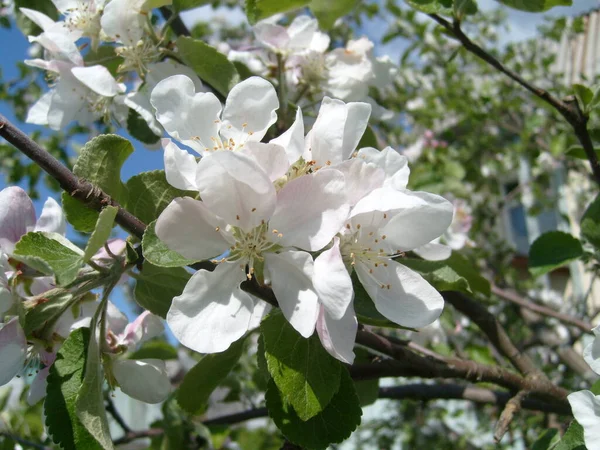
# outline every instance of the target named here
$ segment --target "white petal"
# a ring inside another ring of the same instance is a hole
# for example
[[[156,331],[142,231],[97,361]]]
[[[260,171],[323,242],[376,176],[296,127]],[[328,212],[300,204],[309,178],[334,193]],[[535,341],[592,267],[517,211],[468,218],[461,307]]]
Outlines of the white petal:
[[[444,260],[449,258],[452,252],[452,248],[443,244],[435,242],[430,242],[430,243],[423,245],[412,250],[419,256],[424,259],[432,261],[439,261]]]
[[[54,93],[51,99],[50,110],[48,121],[50,127],[56,130],[60,130],[64,128],[73,120],[78,120],[80,123],[84,122],[83,118],[89,119],[90,115],[86,116],[82,110],[87,104],[87,97],[89,93],[89,89],[79,82],[70,72],[61,70],[60,79],[54,90]]]
[[[150,102],[150,95],[145,86],[136,92],[127,94],[124,100],[124,104],[139,114],[146,122],[153,133],[158,136],[162,136],[164,130],[156,118],[154,109]]]
[[[354,205],[361,199],[375,189],[384,186],[385,172],[380,168],[356,158],[352,158],[339,164],[335,165],[334,169],[343,173],[345,177],[346,188],[346,192],[350,205]],[[320,170],[328,170],[326,168]]]
[[[28,111],[26,119],[26,122],[37,125],[48,125],[48,115],[50,110],[50,106],[52,98],[54,91],[50,90],[43,94],[31,107]]]
[[[249,295],[240,289],[239,284],[246,279],[245,271],[235,262],[219,264],[213,272],[202,270],[196,272],[188,282],[182,294],[174,299],[167,316],[167,323],[175,336],[184,346],[201,353],[214,353],[223,351],[246,333],[253,313],[254,303]]]
[[[174,199],[160,215],[157,220],[155,230],[157,235],[170,249],[179,253],[187,258],[195,260],[204,260],[218,256],[228,249],[229,245],[217,228],[224,225],[212,212],[208,210],[204,202],[187,197]]]
[[[122,334],[129,323],[127,316],[116,307],[110,300],[107,304],[106,316],[107,320],[107,327],[113,334],[118,335]]]
[[[199,162],[196,182],[204,203],[210,210],[221,217],[229,224],[240,227],[245,231],[249,231],[260,224],[269,220],[275,208],[276,193],[272,183],[268,176],[253,159],[238,152],[221,151],[206,156]]]
[[[66,233],[66,219],[61,206],[52,198],[49,197],[45,202],[40,216],[36,223],[34,231],[40,231],[53,232],[64,236]]]
[[[306,15],[301,15],[296,17],[288,27],[287,32],[290,37],[290,41],[288,45],[289,49],[300,50],[308,49],[312,42],[314,35],[318,29],[318,22],[317,20]]]
[[[291,325],[306,339],[314,333],[318,312],[318,297],[313,287],[311,280],[313,272],[313,263],[312,256],[306,252],[292,251],[287,251],[279,254],[269,253],[264,254],[265,260],[265,268],[269,272],[273,291],[277,299],[282,312]]]
[[[584,439],[586,446],[589,450],[598,450],[600,443],[600,396],[595,396],[591,391],[585,390],[572,393],[566,397],[569,402],[574,416],[577,421],[584,429]]]
[[[76,9],[82,4],[81,0],[52,0],[52,2],[60,13],[64,14],[68,14],[69,10]]]
[[[260,141],[265,135],[267,130],[277,119],[276,111],[279,107],[279,101],[273,85],[265,79],[258,77],[250,77],[233,87],[228,95],[222,116],[221,136],[228,142],[232,138],[237,149],[247,141]]]
[[[309,50],[320,53],[324,53],[328,49],[330,42],[330,36],[325,33],[319,32],[315,32],[312,39],[310,43]]]
[[[123,359],[115,361],[112,366],[114,376],[123,392],[129,396],[140,401],[151,404],[159,403],[165,400],[171,391],[171,386],[164,361],[156,359],[147,359],[137,360]]]
[[[372,264],[368,265],[359,260],[355,266],[356,272],[365,289],[373,301],[378,311],[390,320],[402,326],[418,328],[428,325],[437,319],[441,314],[444,303],[442,296],[425,280],[419,274],[392,260],[387,260],[385,264],[380,264],[376,267]]]
[[[107,36],[118,41],[122,42],[126,45],[135,45],[144,35],[144,28],[146,19],[146,15],[141,15],[144,0],[111,0],[104,9],[101,20],[102,29]]]
[[[270,141],[270,143],[279,145],[284,148],[288,158],[288,161],[290,165],[294,163],[302,156],[305,147],[304,128],[304,122],[301,109],[299,106],[296,112],[296,117],[294,122],[290,128],[278,137]]]
[[[397,152],[392,147],[387,147],[381,151],[371,147],[359,149],[357,157],[362,159],[369,163],[372,163],[384,170],[386,176],[384,186],[393,188],[398,190],[402,190],[406,188],[409,179],[410,171],[407,158]]]
[[[184,190],[198,190],[196,183],[196,173],[198,164],[195,157],[186,151],[181,149],[173,142],[169,139],[162,139],[161,143],[164,150],[164,161],[166,178],[169,183],[176,188]]]
[[[113,97],[121,92],[121,89],[119,85],[106,67],[99,65],[84,67],[73,67],[71,70],[72,74],[83,84],[93,91],[102,96],[109,97]]]
[[[173,60],[168,59],[157,63],[148,64],[148,71],[146,75],[146,84],[151,88],[155,87],[160,81],[174,75],[185,75],[193,81],[195,89],[195,92],[201,92],[203,88],[202,83],[194,71],[194,70],[187,66],[179,63]]]
[[[274,181],[286,174],[289,167],[288,159],[285,151],[283,147],[274,143],[272,140],[269,144],[251,141],[246,143],[246,145],[239,152],[254,159],[268,176],[271,181]]]
[[[311,133],[311,141],[312,157],[316,162],[316,166],[319,167],[331,164],[335,165],[350,158],[366,128],[370,114],[371,108],[369,104],[356,102],[346,103],[340,100],[324,97],[319,112]]]
[[[254,298],[255,305],[254,308],[253,313],[248,326],[248,330],[252,330],[258,328],[263,318],[271,311],[272,307],[270,304],[257,298]]]
[[[121,337],[120,342],[131,347],[135,346],[160,335],[164,332],[164,327],[159,317],[147,311],[145,311],[132,322],[127,325]]]
[[[335,320],[341,319],[344,315],[353,297],[353,290],[351,278],[343,262],[339,247],[339,238],[334,236],[333,245],[330,249],[323,252],[315,259],[314,264],[313,284],[316,291],[318,293],[320,302],[324,305],[328,316]]]
[[[74,42],[73,36],[60,24],[57,23],[55,26],[36,37],[29,37],[30,42],[37,42],[48,51],[53,59],[67,60],[77,66],[83,66],[83,58],[77,46]]]
[[[39,27],[43,30],[49,29],[55,25],[55,21],[46,15],[36,10],[31,9],[27,8],[19,8],[20,11],[29,19],[33,22]]]
[[[47,382],[47,378],[50,370],[50,366],[46,366],[37,373],[35,377],[30,386],[27,397],[27,403],[32,406],[38,403],[42,399],[46,396]]]
[[[11,253],[16,243],[22,236],[33,229],[36,219],[35,210],[32,201],[24,190],[19,187],[13,186],[3,189],[0,193],[0,250],[6,253]]]
[[[12,307],[14,303],[14,299],[12,294],[8,286],[7,276],[5,275],[4,270],[0,266],[0,316],[5,313]]]
[[[346,199],[344,177],[340,172],[333,169],[328,169],[297,178],[286,184],[277,194],[277,207],[269,224],[270,228],[283,234],[279,243],[285,246],[294,246],[311,251],[319,250],[329,243],[333,237],[342,227],[348,215],[349,207]]]
[[[592,343],[585,347],[583,351],[583,356],[585,360],[589,365],[593,371],[600,375],[600,325],[594,329],[595,337]]]
[[[21,371],[26,360],[27,348],[27,344],[25,334],[18,321],[17,316],[0,328],[0,361],[3,361],[0,365],[0,386],[4,385],[10,381]]]
[[[289,36],[286,29],[284,27],[264,22],[260,22],[254,25],[253,30],[257,41],[274,52],[280,52],[286,49],[289,42]]]
[[[355,356],[353,351],[358,325],[353,306],[351,304],[347,309],[343,317],[337,320],[328,315],[324,308],[320,309],[319,317],[317,323],[316,330],[323,346],[332,356],[341,361],[348,364],[352,364],[354,360]]]
[[[219,126],[218,120],[221,109],[221,104],[215,95],[211,93],[196,93],[194,82],[188,77],[184,75],[174,75],[159,82],[152,90],[150,100],[156,111],[156,118],[170,135],[175,139],[192,148],[201,154],[207,149],[212,149],[217,144],[211,139],[217,139]]]

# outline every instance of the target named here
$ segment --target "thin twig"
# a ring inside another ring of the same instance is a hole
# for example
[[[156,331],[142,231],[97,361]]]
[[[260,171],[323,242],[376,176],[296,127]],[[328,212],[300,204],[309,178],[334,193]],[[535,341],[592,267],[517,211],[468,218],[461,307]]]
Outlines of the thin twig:
[[[499,443],[508,430],[510,424],[515,416],[522,408],[522,402],[529,392],[522,390],[524,391],[520,391],[507,402],[495,427],[494,436],[495,443]]]
[[[5,431],[0,432],[0,436],[10,439],[22,445],[34,448],[41,450],[52,450],[52,447],[30,441],[10,433]]]
[[[164,434],[164,430],[161,428],[149,428],[151,429],[140,431],[131,431],[123,436],[117,439],[113,442],[115,446],[128,443],[135,440],[145,438],[150,438],[158,436]]]
[[[258,408],[254,408],[238,413],[217,417],[212,419],[204,420],[202,423],[207,426],[212,425],[230,425],[249,420],[256,418],[265,417],[268,415],[268,411],[266,407],[262,407]]]
[[[460,21],[456,20],[452,23],[437,14],[427,14],[434,20],[448,31],[462,44],[464,48],[492,66],[550,105],[560,113],[572,127],[585,152],[591,167],[594,179],[600,186],[600,162],[596,154],[587,128],[588,116],[582,112],[575,97],[572,96],[564,101],[558,99],[545,90],[535,86],[505,66],[497,59],[481,47],[474,43],[469,37],[465,35],[460,26]]]
[[[516,293],[505,289],[502,289],[497,286],[493,285],[491,289],[493,294],[503,299],[540,314],[558,319],[562,322],[577,327],[582,331],[589,334],[593,334],[592,330],[593,326],[592,324],[567,314],[564,314],[552,309],[532,302],[520,296]]]

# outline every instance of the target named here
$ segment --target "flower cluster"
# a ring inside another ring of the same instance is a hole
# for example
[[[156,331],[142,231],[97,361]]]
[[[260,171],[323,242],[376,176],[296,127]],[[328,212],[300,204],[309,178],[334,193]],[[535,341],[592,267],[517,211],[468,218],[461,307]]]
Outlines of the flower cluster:
[[[354,271],[379,312],[395,323],[408,327],[421,327],[432,323],[440,314],[444,303],[440,294],[419,275],[400,263],[402,254],[428,243],[442,234],[452,222],[453,205],[440,196],[406,190],[409,173],[406,158],[391,149],[356,148],[372,113],[369,103],[346,102],[325,97],[312,129],[305,135],[301,108],[297,109],[296,120],[286,132],[267,143],[261,141],[270,125],[277,120],[278,99],[272,84],[254,76],[233,87],[223,109],[213,93],[195,92],[193,80],[178,74],[159,82],[150,95],[157,119],[171,137],[203,156],[199,161],[168,138],[163,140],[166,178],[174,187],[198,192],[201,199],[186,197],[175,199],[162,213],[156,223],[156,234],[171,249],[192,260],[213,259],[215,271],[200,270],[193,275],[181,295],[174,298],[166,320],[175,336],[187,347],[203,353],[222,352],[248,331],[256,308],[263,310],[262,301],[245,292],[240,285],[248,279],[271,287],[285,317],[302,336],[309,337],[316,330],[324,347],[335,357],[351,364],[357,325],[351,275]]]
[[[52,277],[38,273],[14,257],[15,244],[28,232],[42,232],[50,238],[72,245],[65,237],[66,223],[62,209],[56,201],[50,198],[45,203],[41,214],[37,221],[33,204],[25,191],[18,187],[8,187],[0,192],[0,357],[3,362],[0,371],[0,387],[22,373],[35,374],[28,395],[28,402],[33,405],[46,396],[46,378],[61,345],[71,332],[78,328],[89,327],[92,318],[100,303],[94,295],[75,297],[69,306],[49,328],[44,328],[42,333],[26,333],[22,326],[19,316],[41,304],[57,299],[59,295],[66,295],[67,291],[58,289]],[[108,321],[107,340],[102,349],[111,361],[109,380],[113,380],[112,386],[120,386],[124,392],[134,398],[150,403],[156,403],[164,400],[170,391],[170,382],[167,376],[163,361],[123,359],[118,357],[146,340],[163,333],[163,326],[158,318],[146,311],[130,324],[124,315],[109,302],[107,311]],[[125,243],[118,238],[106,243],[111,255],[118,255],[124,251]],[[99,266],[106,266],[108,252],[102,248],[92,259]],[[139,376],[132,379],[131,372]]]

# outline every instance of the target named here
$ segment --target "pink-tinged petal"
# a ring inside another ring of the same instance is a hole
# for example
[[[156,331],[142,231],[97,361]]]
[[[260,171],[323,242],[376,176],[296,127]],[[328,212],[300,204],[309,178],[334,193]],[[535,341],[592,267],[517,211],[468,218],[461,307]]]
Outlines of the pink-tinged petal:
[[[218,121],[221,110],[221,103],[213,93],[197,93],[193,80],[184,75],[174,75],[159,82],[152,91],[150,98],[151,103],[156,110],[156,117],[170,136],[202,154],[208,149],[212,150],[215,146],[219,146],[221,142],[217,142],[219,125]]]
[[[198,190],[196,183],[196,172],[198,164],[195,157],[186,151],[181,149],[173,142],[169,139],[162,139],[161,143],[164,150],[164,160],[166,179],[173,187],[184,190]]]
[[[247,142],[245,146],[239,152],[254,159],[265,173],[266,173],[271,181],[274,181],[286,174],[289,167],[288,159],[285,150],[281,145],[274,144],[272,140],[269,144],[258,142]]]
[[[295,163],[302,155],[305,148],[304,125],[303,115],[300,107],[298,107],[296,113],[296,117],[294,122],[289,129],[278,137],[270,141],[270,143],[279,145],[284,148],[290,165]]]
[[[399,190],[406,189],[410,173],[407,157],[400,154],[390,147],[387,147],[381,151],[371,147],[359,149],[357,157],[375,165],[383,169],[385,173],[385,180],[383,186]]]
[[[119,310],[113,303],[109,301],[107,305],[106,316],[107,327],[113,334],[118,335],[122,334],[129,323],[129,321],[124,313]]]
[[[37,373],[31,384],[28,392],[27,399],[28,404],[32,406],[38,403],[42,399],[46,396],[47,382],[47,378],[50,370],[50,366],[46,366]]]
[[[32,201],[24,190],[18,187],[8,187],[0,191],[0,250],[9,254],[13,251],[14,246],[24,234],[32,230],[35,225],[36,217],[35,210]]]
[[[286,246],[294,246],[310,251],[317,251],[329,243],[333,237],[342,227],[348,215],[349,205],[346,199],[344,177],[342,173],[333,169],[328,169],[297,178],[286,184],[277,194],[277,206],[269,225],[274,234],[281,233],[280,244]]]
[[[291,325],[304,337],[309,338],[314,333],[318,312],[318,297],[312,284],[313,264],[312,256],[306,252],[292,251],[287,251],[279,254],[269,253],[264,254],[265,260],[265,267],[269,274],[272,288],[283,314]]]
[[[378,311],[390,320],[402,326],[417,328],[429,325],[439,317],[442,311],[444,304],[443,298],[422,276],[408,268],[392,260],[385,260],[376,267],[359,260],[354,267],[360,281],[373,301]]]
[[[3,269],[0,266],[0,316],[8,311],[12,307],[14,303],[14,299],[8,285],[8,281]]]
[[[34,231],[43,231],[57,233],[63,236],[66,234],[66,219],[61,206],[52,198],[48,198],[44,204],[41,214],[35,225]]]
[[[233,87],[228,95],[222,116],[221,135],[226,142],[233,140],[234,148],[238,149],[248,141],[260,141],[265,135],[267,130],[277,119],[276,111],[279,107],[279,101],[273,85],[265,79],[258,77],[250,77]]]
[[[250,295],[241,290],[240,283],[246,279],[245,270],[236,262],[219,264],[213,272],[200,270],[191,277],[181,295],[173,298],[173,302],[167,316],[167,322],[174,335],[184,346],[201,353],[213,353],[222,352],[246,333],[254,310],[254,303]]]
[[[208,209],[224,219],[227,223],[247,231],[269,220],[275,208],[276,196],[275,188],[268,176],[255,160],[238,152],[223,151],[208,155],[199,162],[196,181],[202,200]]]
[[[120,238],[115,238],[107,241],[106,244],[112,254],[116,256],[121,255],[125,252],[126,248],[126,241]],[[104,246],[91,258],[95,261],[100,263],[105,262],[110,262],[115,259],[109,254]]]
[[[215,257],[223,253],[229,248],[229,244],[218,230],[223,224],[212,212],[208,210],[204,202],[187,197],[174,199],[160,215],[157,220],[155,230],[157,235],[170,249],[179,253],[185,257],[194,260],[203,260]]]
[[[323,252],[315,259],[314,264],[313,284],[315,289],[319,296],[319,300],[324,306],[328,316],[335,320],[341,319],[344,315],[353,298],[353,291],[352,282],[347,270],[342,259],[339,246],[340,241],[338,237],[334,237],[333,244],[331,248]]]
[[[33,279],[31,284],[29,288],[31,295],[39,295],[47,291],[56,287],[56,285],[54,281],[54,277],[50,276],[46,276],[44,277],[37,277]]]
[[[113,374],[123,392],[134,399],[151,404],[155,404],[166,400],[171,391],[171,384],[167,372],[165,362],[158,359],[144,359],[138,360],[124,359],[115,361],[112,366]]]
[[[26,360],[27,350],[27,344],[25,334],[16,316],[0,328],[0,360],[3,364],[0,364],[0,386],[4,385],[10,381],[21,371]]]
[[[127,325],[120,340],[123,344],[131,347],[142,343],[157,336],[161,335],[164,331],[164,327],[159,317],[147,311],[146,311],[141,314],[132,322]]]
[[[286,29],[284,27],[264,22],[260,22],[253,26],[253,30],[257,41],[274,52],[281,52],[286,49],[289,42],[289,36]]]
[[[600,396],[595,396],[591,391],[583,390],[569,394],[566,399],[570,402],[573,415],[579,424],[583,427],[584,433],[584,439],[587,449],[592,450],[596,450],[600,448]]]
[[[323,307],[321,307],[317,321],[316,330],[323,346],[332,356],[341,361],[348,364],[352,364],[355,357],[353,350],[358,326],[358,322],[352,304],[346,310],[345,314],[341,318],[336,320],[329,316]]]
[[[343,173],[345,177],[346,188],[346,192],[350,205],[354,205],[365,196],[374,190],[383,186],[384,182],[385,174],[381,168],[366,163],[359,159],[354,158],[336,165],[334,169]],[[321,170],[328,170],[326,168]]]
[[[73,67],[70,72],[83,84],[96,93],[105,97],[113,97],[121,93],[122,90],[117,82],[105,66],[97,65],[93,66],[83,67]]]
[[[89,328],[92,318],[97,309],[99,302],[95,300],[90,300],[81,302],[66,310],[60,317],[53,327],[53,333],[54,333],[66,339],[72,331],[81,328]],[[122,330],[129,320],[111,303],[109,303],[108,309],[109,317],[109,328],[113,332],[111,325],[115,326],[115,329]]]
[[[452,250],[449,246],[435,242],[430,242],[430,243],[423,245],[412,250],[419,256],[424,259],[432,261],[439,261],[447,259],[451,256]]]

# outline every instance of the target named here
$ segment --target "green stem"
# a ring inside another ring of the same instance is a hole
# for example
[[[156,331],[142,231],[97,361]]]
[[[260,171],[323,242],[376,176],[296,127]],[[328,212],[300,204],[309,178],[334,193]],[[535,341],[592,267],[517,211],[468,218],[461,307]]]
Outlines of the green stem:
[[[277,56],[277,64],[278,70],[277,74],[278,84],[278,90],[281,112],[284,122],[287,117],[287,108],[288,110],[285,76],[285,61],[282,55],[278,53]]]

